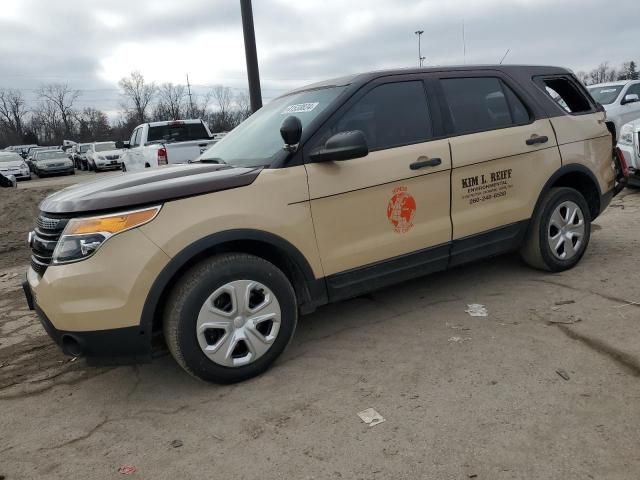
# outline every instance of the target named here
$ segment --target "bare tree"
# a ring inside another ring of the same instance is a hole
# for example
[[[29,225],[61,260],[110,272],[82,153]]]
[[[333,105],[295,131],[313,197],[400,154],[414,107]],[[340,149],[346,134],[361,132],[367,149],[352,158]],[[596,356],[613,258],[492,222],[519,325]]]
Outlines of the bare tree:
[[[82,142],[95,141],[100,141],[109,140],[112,133],[112,130],[109,124],[107,115],[103,112],[94,108],[89,107],[84,109],[82,113],[78,117],[79,130],[78,133],[78,140]]]
[[[21,142],[24,134],[24,125],[27,112],[25,99],[19,90],[9,89],[0,89],[0,125],[2,128],[4,136],[7,142]]]
[[[40,143],[47,145],[61,144],[64,136],[64,127],[58,109],[52,102],[43,101],[33,109],[30,121],[30,130],[36,133]]]
[[[158,90],[158,103],[156,107],[156,112],[155,116],[163,120],[175,120],[180,118],[188,109],[185,103],[186,95],[186,89],[184,85],[175,85],[172,83],[165,83],[160,86]]]
[[[210,124],[214,131],[218,132],[231,130],[233,128],[234,124],[232,112],[233,97],[231,88],[220,85],[214,87],[211,91],[213,101],[215,105],[216,109],[210,116]]]
[[[123,78],[119,81],[119,85],[126,99],[126,103],[125,107],[128,113],[129,113],[137,118],[138,123],[144,123],[147,117],[147,110],[157,91],[156,83],[146,83],[142,73],[135,71],[128,77]]]
[[[236,110],[236,123],[239,124],[251,115],[250,101],[248,91],[245,90],[238,92],[234,98],[235,102]]]
[[[616,70],[610,67],[608,62],[604,62],[595,69],[589,73],[589,84],[596,84],[610,82],[615,81],[617,77],[617,73]]]
[[[57,113],[64,129],[63,135],[68,137],[71,133],[73,128],[73,117],[74,119],[73,104],[81,93],[77,90],[73,90],[66,84],[53,83],[42,86],[37,93],[40,99],[51,106]]]

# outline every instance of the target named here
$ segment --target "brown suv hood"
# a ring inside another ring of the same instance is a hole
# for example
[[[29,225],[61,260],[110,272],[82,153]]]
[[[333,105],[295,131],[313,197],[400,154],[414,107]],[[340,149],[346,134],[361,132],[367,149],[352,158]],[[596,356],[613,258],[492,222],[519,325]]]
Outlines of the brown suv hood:
[[[242,168],[216,164],[190,164],[172,166],[146,170],[142,172],[111,176],[104,179],[75,185],[55,193],[44,200],[40,206],[42,212],[56,214],[85,213],[127,208],[164,202],[181,198],[250,185],[260,173],[261,168]]]

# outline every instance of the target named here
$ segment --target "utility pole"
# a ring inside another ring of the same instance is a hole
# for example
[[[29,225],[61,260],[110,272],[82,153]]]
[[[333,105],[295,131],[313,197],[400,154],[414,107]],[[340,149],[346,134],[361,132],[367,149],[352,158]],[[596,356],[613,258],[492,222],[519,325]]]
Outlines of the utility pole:
[[[240,0],[241,11],[245,49],[251,109],[252,113],[258,110],[262,107],[262,101],[256,45],[252,8],[251,0]]]
[[[192,95],[190,87],[189,78],[188,74],[186,74],[187,83],[189,100],[190,108],[189,118],[193,118],[194,116],[194,110],[193,106]]]
[[[418,37],[418,53],[419,67],[423,67],[423,62],[426,58],[421,55],[421,37],[424,32],[423,30],[419,30],[414,32]]]

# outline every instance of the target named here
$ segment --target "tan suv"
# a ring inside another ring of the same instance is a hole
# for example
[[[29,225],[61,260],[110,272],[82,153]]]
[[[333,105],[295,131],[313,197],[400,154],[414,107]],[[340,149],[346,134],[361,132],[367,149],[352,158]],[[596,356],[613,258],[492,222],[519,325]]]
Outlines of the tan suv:
[[[294,332],[299,312],[306,313],[321,305],[488,256],[519,249],[525,262],[536,268],[559,272],[575,266],[588,246],[591,222],[604,210],[624,180],[616,168],[604,112],[569,71],[553,67],[499,66],[386,71],[341,78],[298,89],[269,103],[200,157],[199,162],[110,178],[65,189],[45,199],[30,239],[33,254],[24,289],[31,307],[36,309],[47,331],[68,355],[86,355],[91,361],[150,359],[154,335],[162,333],[174,358],[187,372],[212,382],[235,382],[261,373],[284,351]]]

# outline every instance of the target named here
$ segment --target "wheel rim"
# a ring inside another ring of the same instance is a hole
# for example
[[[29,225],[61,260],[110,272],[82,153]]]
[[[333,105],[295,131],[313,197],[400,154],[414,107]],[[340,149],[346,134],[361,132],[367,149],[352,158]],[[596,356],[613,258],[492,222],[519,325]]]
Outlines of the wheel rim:
[[[196,325],[196,333],[199,345],[205,355],[216,364],[227,367],[240,367],[254,362],[267,353],[277,338],[281,322],[281,309],[277,298],[269,288],[258,282],[250,280],[236,280],[223,285],[207,298],[200,310]]]
[[[553,255],[560,260],[569,260],[575,257],[580,251],[584,241],[586,225],[583,212],[577,204],[571,201],[566,201],[559,204],[554,210],[549,223],[547,234],[548,244]]]

